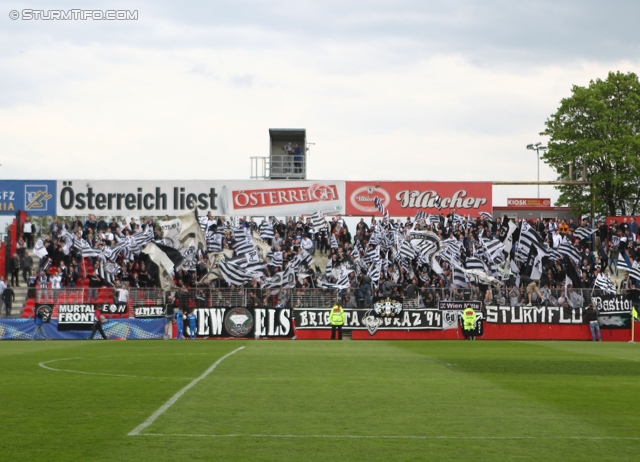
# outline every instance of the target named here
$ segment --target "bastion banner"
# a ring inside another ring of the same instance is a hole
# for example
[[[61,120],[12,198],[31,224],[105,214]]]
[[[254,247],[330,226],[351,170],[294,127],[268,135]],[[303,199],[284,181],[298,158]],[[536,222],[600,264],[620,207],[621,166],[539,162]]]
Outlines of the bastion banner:
[[[458,214],[464,216],[469,215],[473,218],[479,217],[479,212],[492,213],[492,184],[488,182],[397,182],[372,181],[368,182],[346,182],[346,214],[351,215],[380,215],[374,204],[375,198],[379,198],[390,215],[396,217],[414,217],[418,210],[433,214],[450,213],[455,209]],[[440,197],[441,211],[437,207],[437,197]]]
[[[61,216],[71,216],[92,214],[109,216],[116,215],[130,215],[175,216],[196,208],[201,216],[210,211],[216,216],[277,216],[311,214],[320,211],[326,214],[345,213],[345,182],[329,180],[305,181],[237,180],[60,180],[57,183],[57,214]]]

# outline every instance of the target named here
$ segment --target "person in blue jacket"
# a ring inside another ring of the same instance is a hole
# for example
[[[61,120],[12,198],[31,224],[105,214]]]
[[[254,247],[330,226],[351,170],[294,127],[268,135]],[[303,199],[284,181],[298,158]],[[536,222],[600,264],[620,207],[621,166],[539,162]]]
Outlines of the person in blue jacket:
[[[32,339],[35,340],[38,334],[41,333],[45,340],[49,340],[47,336],[44,329],[44,319],[45,315],[44,311],[41,307],[40,309],[36,310],[34,314],[34,319],[36,326]]]
[[[187,317],[189,323],[190,337],[191,341],[196,339],[197,326],[196,328],[197,318],[195,312],[196,311],[192,309],[189,313]]]
[[[180,308],[176,307],[174,311],[174,321],[176,325],[177,329],[176,340],[180,340],[183,339],[183,330],[184,326],[183,317],[184,315]]]

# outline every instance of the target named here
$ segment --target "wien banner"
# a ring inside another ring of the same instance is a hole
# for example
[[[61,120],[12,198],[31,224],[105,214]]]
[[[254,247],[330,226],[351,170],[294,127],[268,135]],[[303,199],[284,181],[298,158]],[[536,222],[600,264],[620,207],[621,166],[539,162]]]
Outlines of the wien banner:
[[[369,182],[346,182],[346,195],[347,199],[346,210],[347,215],[380,215],[374,204],[374,199],[379,198],[384,206],[391,216],[401,217],[414,216],[418,210],[436,214],[442,213],[449,214],[455,209],[457,213],[463,216],[470,215],[474,218],[478,217],[480,212],[492,213],[492,184],[488,182],[394,182],[373,181]],[[441,209],[437,209],[437,198],[440,198]]]
[[[234,308],[198,308],[193,311],[197,317],[197,336],[213,338],[218,337],[251,338],[249,337],[285,338],[294,336],[291,310],[286,308],[277,309],[271,308],[254,308],[236,307]],[[185,335],[190,334],[188,325],[185,321]]]
[[[94,214],[99,215],[133,215],[174,216],[196,208],[201,215],[210,211],[215,215],[238,216],[252,216],[313,214],[318,211],[325,213],[345,213],[345,181],[290,181],[218,180],[66,180],[57,182],[57,215],[70,216]]]

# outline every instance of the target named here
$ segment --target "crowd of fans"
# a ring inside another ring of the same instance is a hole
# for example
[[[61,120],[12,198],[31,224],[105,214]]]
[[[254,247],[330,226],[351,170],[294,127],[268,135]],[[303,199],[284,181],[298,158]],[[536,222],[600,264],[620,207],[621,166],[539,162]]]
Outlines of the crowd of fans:
[[[529,302],[559,305],[573,302],[564,295],[569,257],[548,263],[538,283],[540,290],[526,291],[531,281],[513,274],[505,280],[503,286],[489,288],[470,283],[463,287],[454,284],[452,270],[446,261],[440,261],[443,271],[439,274],[426,264],[419,264],[417,259],[408,267],[401,265],[387,254],[381,256],[386,262],[377,282],[372,280],[366,269],[358,264],[362,256],[354,257],[354,248],[367,251],[374,228],[378,225],[406,236],[410,231],[433,231],[443,240],[454,239],[460,242],[460,258],[462,262],[474,255],[481,239],[499,239],[500,220],[491,221],[480,217],[464,223],[456,222],[455,211],[448,215],[440,214],[437,220],[399,220],[361,219],[351,231],[341,216],[326,217],[326,226],[315,227],[310,218],[265,219],[259,224],[252,218],[241,217],[235,224],[259,233],[264,222],[273,227],[274,238],[267,240],[273,252],[282,252],[282,266],[266,265],[263,271],[266,279],[284,270],[302,249],[317,259],[328,258],[333,269],[348,263],[353,270],[349,275],[349,287],[344,292],[347,306],[370,306],[374,296],[396,296],[419,300],[427,306],[449,299],[492,299],[501,304],[521,305]],[[18,240],[17,253],[10,261],[11,283],[18,286],[21,278],[28,286],[52,289],[87,287],[93,289],[114,284],[98,271],[100,263],[96,257],[86,258],[79,249],[69,248],[59,236],[65,231],[80,237],[96,249],[102,250],[137,232],[146,231],[153,234],[154,241],[162,242],[163,235],[155,217],[133,218],[129,221],[90,215],[83,221],[78,217],[69,221],[53,218],[47,229],[39,230],[36,248],[46,248],[46,255],[39,259],[29,249],[24,235]],[[599,223],[596,232],[581,240],[573,234],[579,226],[590,227],[587,221],[579,225],[572,220],[538,219],[529,223],[553,249],[564,243],[575,246],[580,254],[580,262],[575,266],[583,288],[592,288],[598,273],[618,275],[618,256],[624,254],[632,261],[637,260],[640,252],[638,240],[638,224],[633,220],[614,221],[608,226],[603,222]],[[193,270],[177,269],[174,283],[180,290],[175,296],[187,296],[188,290],[230,287],[222,277],[207,282],[204,277],[210,269],[206,253],[200,252]],[[138,256],[121,254],[116,261],[120,269],[116,279],[125,282],[132,288],[154,288],[158,285]],[[316,288],[335,283],[335,277],[316,265],[297,278],[296,288]],[[204,230],[228,226],[228,222],[209,213]],[[222,244],[223,248],[230,248],[234,234],[228,228]],[[261,279],[255,278],[244,287],[259,289],[262,284]],[[620,284],[620,289],[631,289],[632,282],[626,276]],[[265,303],[259,295],[251,303]],[[35,226],[30,223],[27,228],[35,234]]]

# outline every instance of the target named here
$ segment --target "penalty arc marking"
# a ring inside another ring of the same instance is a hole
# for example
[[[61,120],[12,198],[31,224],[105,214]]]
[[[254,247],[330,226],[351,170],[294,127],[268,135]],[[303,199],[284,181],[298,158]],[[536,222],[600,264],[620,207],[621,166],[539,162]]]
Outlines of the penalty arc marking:
[[[51,360],[39,363],[39,366],[45,369],[58,372],[64,372],[88,375],[108,376],[115,377],[140,378],[167,379],[173,379],[188,380],[193,379],[190,377],[166,377],[144,376],[136,375],[116,374],[108,373],[92,372],[75,370],[69,369],[64,369],[56,368],[46,365],[51,363],[61,361],[78,360],[84,358],[78,357],[74,357],[72,358],[64,358]]]
[[[130,432],[129,431],[128,436],[133,436],[140,435],[140,432],[151,425],[154,421],[168,409],[183,395],[190,389],[207,376],[223,361],[228,357],[245,348],[244,346],[243,346],[223,356],[214,363],[201,375],[193,380],[174,395],[145,421]]]

